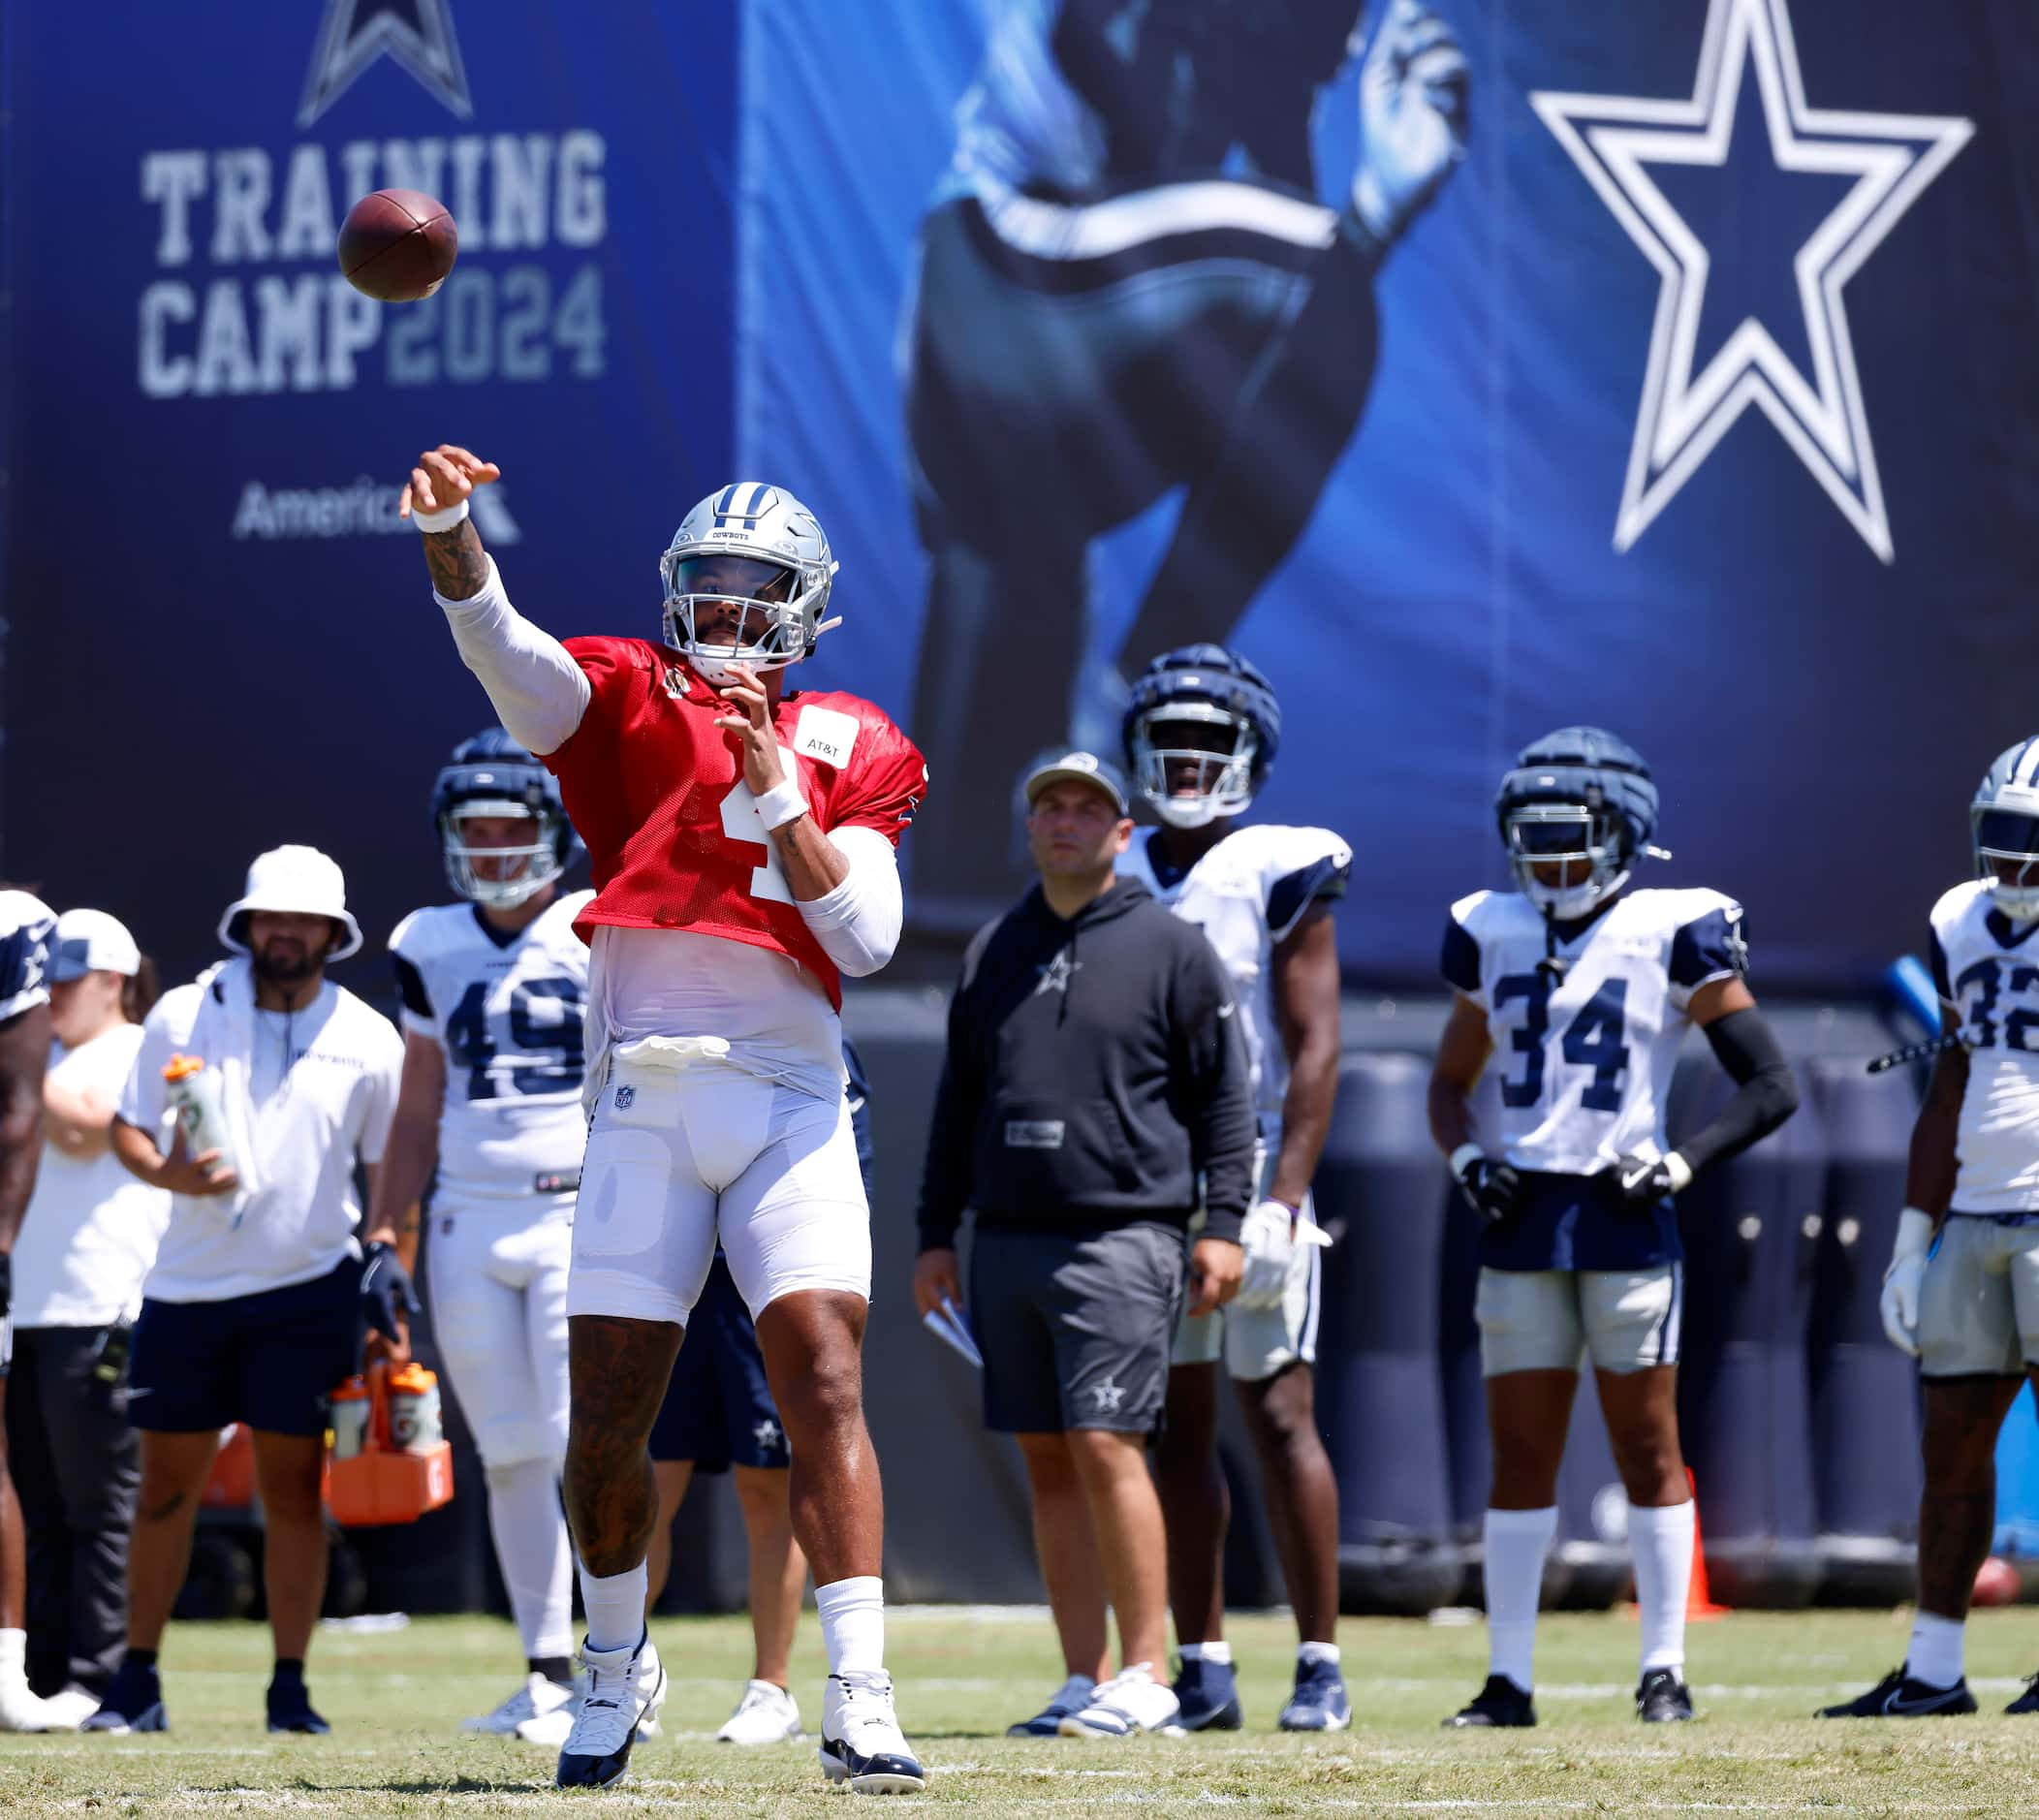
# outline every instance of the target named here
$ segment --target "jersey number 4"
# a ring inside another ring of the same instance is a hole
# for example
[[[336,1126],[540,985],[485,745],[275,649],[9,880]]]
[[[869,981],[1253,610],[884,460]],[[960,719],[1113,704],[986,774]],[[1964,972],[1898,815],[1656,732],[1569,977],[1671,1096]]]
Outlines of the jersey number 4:
[[[519,982],[511,990],[506,1031],[491,1032],[487,1002],[491,983],[473,982],[447,1021],[447,1046],[455,1064],[468,1070],[468,1100],[490,1100],[506,1090],[526,1094],[578,1092],[584,1075],[581,986],[573,978],[561,977]],[[519,1065],[496,1068],[498,1055],[514,1055]],[[497,1043],[496,1035],[507,1035],[507,1042]]]
[[[753,896],[792,905],[795,901],[775,849],[759,814],[753,793],[740,775],[720,805],[722,831],[732,841],[765,847],[766,863],[751,871],[750,890]],[[786,775],[797,779],[799,774],[792,752],[780,746]]]
[[[1631,1055],[1624,1040],[1627,980],[1610,978],[1573,1017],[1560,1039],[1563,1061],[1591,1069],[1593,1078],[1582,1091],[1581,1104],[1591,1111],[1617,1112],[1621,1105],[1620,1079]],[[1523,1024],[1512,1033],[1513,1048],[1525,1058],[1521,1079],[1503,1079],[1501,1090],[1505,1106],[1517,1109],[1537,1104],[1543,1095],[1552,981],[1541,971],[1497,979],[1491,995],[1495,1009],[1520,997],[1526,1001]]]

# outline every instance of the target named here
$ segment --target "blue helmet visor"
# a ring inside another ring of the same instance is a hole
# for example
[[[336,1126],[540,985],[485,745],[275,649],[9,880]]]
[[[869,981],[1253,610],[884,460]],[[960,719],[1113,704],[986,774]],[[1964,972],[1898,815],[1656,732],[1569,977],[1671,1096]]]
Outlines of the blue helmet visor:
[[[1994,809],[1983,811],[1977,818],[1975,832],[1977,847],[1986,855],[2016,855],[2039,857],[2039,818],[2010,810]]]

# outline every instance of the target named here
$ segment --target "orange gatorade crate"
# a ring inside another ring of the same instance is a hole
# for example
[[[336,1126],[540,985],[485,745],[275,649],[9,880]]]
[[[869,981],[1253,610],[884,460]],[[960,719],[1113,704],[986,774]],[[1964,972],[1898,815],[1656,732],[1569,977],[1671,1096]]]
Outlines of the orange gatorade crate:
[[[328,1499],[336,1522],[347,1526],[409,1523],[451,1500],[454,1494],[451,1447],[440,1435],[435,1374],[412,1363],[392,1372],[376,1365],[362,1380],[352,1380],[335,1393],[335,1407],[359,1400],[364,1387],[370,1410],[358,1451],[330,1461]]]

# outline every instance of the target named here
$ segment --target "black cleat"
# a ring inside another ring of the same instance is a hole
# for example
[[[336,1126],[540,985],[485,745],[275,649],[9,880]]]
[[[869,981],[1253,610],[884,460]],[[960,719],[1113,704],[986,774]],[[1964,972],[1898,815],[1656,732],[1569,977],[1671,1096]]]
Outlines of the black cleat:
[[[1693,1720],[1695,1713],[1688,1688],[1672,1669],[1659,1668],[1644,1673],[1635,1697],[1639,1720],[1646,1722],[1672,1722]]]
[[[310,1705],[306,1686],[300,1678],[271,1680],[267,1693],[267,1729],[271,1734],[289,1734],[322,1736],[329,1734],[331,1727]]]
[[[1904,1665],[1887,1675],[1876,1686],[1853,1701],[1817,1710],[1815,1716],[1826,1718],[1858,1718],[1949,1716],[1975,1713],[1979,1708],[1963,1679],[1945,1689],[1908,1678]],[[2039,1705],[2028,1705],[2034,1698],[2030,1689],[2014,1710],[2039,1710]]]
[[[2021,1715],[2039,1712],[2039,1674],[2026,1679],[2025,1691],[2003,1710],[2007,1715]]]
[[[1481,1691],[1469,1705],[1441,1723],[1447,1728],[1467,1728],[1490,1727],[1525,1728],[1537,1725],[1532,1696],[1504,1676],[1493,1674],[1489,1676]]]
[[[141,1667],[130,1661],[121,1662],[97,1711],[85,1718],[81,1730],[117,1736],[163,1732],[169,1729],[158,1672],[155,1666]]]

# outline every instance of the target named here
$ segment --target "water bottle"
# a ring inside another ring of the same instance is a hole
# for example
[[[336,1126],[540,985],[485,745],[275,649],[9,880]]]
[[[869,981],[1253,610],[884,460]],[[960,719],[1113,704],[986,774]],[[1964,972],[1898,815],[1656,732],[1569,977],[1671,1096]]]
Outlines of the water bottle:
[[[414,1362],[405,1365],[391,1374],[387,1384],[390,1444],[398,1450],[426,1451],[442,1439],[440,1398],[435,1373]]]
[[[371,1408],[370,1394],[365,1378],[356,1373],[330,1394],[329,1418],[332,1434],[332,1455],[335,1459],[349,1459],[361,1454],[365,1446]]]
[[[196,1157],[217,1149],[226,1168],[235,1168],[231,1138],[225,1116],[219,1075],[207,1070],[202,1057],[175,1053],[163,1070],[163,1078],[190,1156]]]

